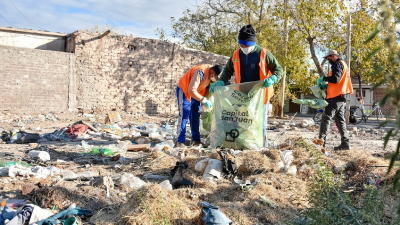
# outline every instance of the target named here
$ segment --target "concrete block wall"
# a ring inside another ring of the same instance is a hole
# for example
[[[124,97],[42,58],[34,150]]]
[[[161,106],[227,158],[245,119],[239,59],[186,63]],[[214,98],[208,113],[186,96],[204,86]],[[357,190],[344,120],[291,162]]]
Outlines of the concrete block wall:
[[[150,114],[177,114],[177,105],[175,88],[180,77],[195,64],[226,64],[228,57],[185,48],[176,44],[158,40],[115,35],[110,34],[102,38],[85,33],[79,33],[75,38],[76,72],[77,85],[76,100],[77,107],[85,111],[100,112],[107,111],[114,109],[132,112],[144,112]]]
[[[69,84],[75,65],[75,58],[74,54],[62,52],[40,50],[34,49],[4,46],[0,45],[0,80],[1,84],[0,99],[0,109],[11,112],[20,113],[24,112],[31,113],[44,112],[42,113],[53,112],[62,112],[68,109],[69,106],[74,107],[73,105],[69,105]]]

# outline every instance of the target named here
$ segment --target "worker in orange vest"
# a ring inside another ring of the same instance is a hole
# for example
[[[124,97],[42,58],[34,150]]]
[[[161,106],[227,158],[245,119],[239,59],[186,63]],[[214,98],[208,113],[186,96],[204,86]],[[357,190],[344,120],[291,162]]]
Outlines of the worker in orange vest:
[[[326,140],[327,131],[331,121],[334,120],[341,136],[341,144],[333,149],[336,150],[350,150],[350,147],[348,133],[346,126],[345,116],[346,100],[349,100],[353,92],[352,84],[350,76],[350,72],[345,61],[340,58],[338,52],[334,50],[330,50],[324,58],[328,59],[331,65],[331,69],[330,73],[328,77],[322,76],[317,80],[317,84],[321,87],[327,89],[327,95],[326,100],[328,103],[322,116],[321,124],[319,134],[319,138],[324,141],[324,148]],[[327,84],[323,83],[327,82]]]
[[[218,81],[218,76],[221,72],[223,68],[222,64],[213,66],[208,64],[203,64],[201,65],[197,65],[191,68],[180,80],[176,89],[179,113],[177,132],[179,134],[176,147],[184,147],[186,138],[186,125],[189,119],[190,120],[190,124],[192,136],[192,144],[195,146],[201,144],[200,135],[200,115],[199,111],[202,104],[209,108],[213,107],[211,101],[204,97],[207,87],[213,82]]]
[[[266,93],[264,101],[263,124],[263,139],[264,147],[268,147],[267,132],[267,125],[269,102],[270,99],[273,95],[273,85],[277,83],[283,76],[283,69],[271,52],[263,48],[256,44],[256,33],[252,25],[244,25],[239,32],[238,39],[239,48],[235,51],[226,64],[218,82],[215,83],[210,86],[210,92],[214,92],[214,88],[218,86],[224,86],[229,81],[233,74],[235,74],[235,83],[242,83],[256,81],[263,81],[264,83],[263,87],[266,88]]]

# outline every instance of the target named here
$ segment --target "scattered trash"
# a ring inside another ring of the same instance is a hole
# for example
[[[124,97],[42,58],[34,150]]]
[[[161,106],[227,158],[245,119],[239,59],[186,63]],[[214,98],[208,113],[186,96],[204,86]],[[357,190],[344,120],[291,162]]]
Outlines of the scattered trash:
[[[50,160],[50,156],[48,152],[43,151],[39,151],[33,150],[28,153],[28,155],[32,158],[38,159],[44,162]]]
[[[280,156],[283,163],[283,167],[281,169],[282,171],[287,172],[288,172],[290,165],[292,162],[294,158],[292,154],[293,152],[290,150],[285,150],[280,153]]]
[[[223,163],[223,171],[227,179],[228,179],[234,175],[237,171],[237,166],[234,159],[234,156],[230,155],[230,153],[226,150],[219,150],[218,153],[222,159]]]
[[[204,171],[203,177],[205,180],[209,180],[214,181],[219,179],[220,177],[221,179],[221,174],[223,169],[223,165],[224,165],[222,161],[215,159],[209,159],[206,167]]]
[[[188,166],[186,163],[178,161],[173,169],[172,171],[171,169],[171,176],[173,177],[171,183],[173,188],[176,189],[182,186],[193,186],[193,183],[189,180],[183,177],[183,171],[185,168],[186,170]]]
[[[208,164],[209,158],[205,158],[207,159],[204,159],[196,163],[195,168],[195,170],[199,172],[203,172],[206,167]]]
[[[143,186],[147,184],[147,183],[132,174],[126,173],[125,173],[121,176],[120,183],[120,184],[124,185],[132,189],[138,190],[142,188]]]
[[[205,224],[206,225],[228,225],[232,224],[232,221],[225,216],[219,209],[218,207],[212,205],[207,202],[203,201],[202,201],[198,203],[198,205],[203,208],[202,209],[203,214],[202,219]]]

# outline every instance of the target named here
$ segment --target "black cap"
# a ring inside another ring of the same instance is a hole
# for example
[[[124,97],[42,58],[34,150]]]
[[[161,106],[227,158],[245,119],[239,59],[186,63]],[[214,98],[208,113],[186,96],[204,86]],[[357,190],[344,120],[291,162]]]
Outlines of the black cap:
[[[238,39],[239,44],[248,45],[246,46],[251,46],[255,45],[256,41],[256,33],[252,25],[244,25],[239,32]]]
[[[223,67],[222,65],[216,65],[212,67],[213,70],[217,76],[220,75],[221,71],[222,73]]]

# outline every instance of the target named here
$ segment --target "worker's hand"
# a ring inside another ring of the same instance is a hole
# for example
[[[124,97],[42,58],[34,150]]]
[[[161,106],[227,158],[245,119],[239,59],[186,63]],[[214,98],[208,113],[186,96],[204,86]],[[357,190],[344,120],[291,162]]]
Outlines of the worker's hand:
[[[224,82],[223,81],[219,81],[215,83],[213,83],[211,84],[209,90],[209,92],[213,93],[215,88],[215,87],[220,86],[225,86]]]
[[[321,87],[322,86],[320,86],[323,81],[324,76],[323,76],[317,79],[317,85]]]
[[[321,84],[318,86],[322,89],[327,89],[328,84]]]
[[[206,100],[203,104],[209,108],[213,107],[212,106],[212,102],[210,100]]]
[[[205,97],[201,100],[201,103],[209,108],[213,107],[212,106],[212,102]]]
[[[270,87],[272,85],[277,83],[277,76],[275,75],[273,75],[269,77],[265,79],[264,78],[264,82],[263,87]]]

